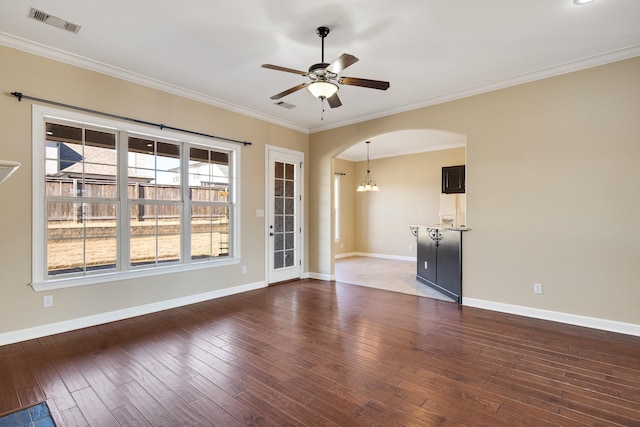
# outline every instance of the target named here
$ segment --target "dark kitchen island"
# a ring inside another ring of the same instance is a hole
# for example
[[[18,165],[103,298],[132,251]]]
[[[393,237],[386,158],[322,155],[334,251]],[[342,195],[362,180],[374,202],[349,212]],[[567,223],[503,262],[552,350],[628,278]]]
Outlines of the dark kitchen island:
[[[410,225],[411,233],[417,238],[417,272],[416,279],[452,299],[458,303],[462,303],[462,234],[469,228],[462,227],[423,226]]]

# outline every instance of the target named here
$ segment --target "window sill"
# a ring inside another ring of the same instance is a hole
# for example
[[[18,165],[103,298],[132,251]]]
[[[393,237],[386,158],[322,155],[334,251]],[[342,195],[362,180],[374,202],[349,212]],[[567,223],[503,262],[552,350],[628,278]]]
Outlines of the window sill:
[[[114,272],[90,275],[79,277],[74,277],[54,279],[38,282],[33,282],[31,286],[35,292],[45,291],[98,284],[160,275],[191,271],[230,265],[240,264],[240,258],[226,258],[228,259],[203,262],[196,262],[189,264],[163,266],[144,269],[138,269],[125,272]]]

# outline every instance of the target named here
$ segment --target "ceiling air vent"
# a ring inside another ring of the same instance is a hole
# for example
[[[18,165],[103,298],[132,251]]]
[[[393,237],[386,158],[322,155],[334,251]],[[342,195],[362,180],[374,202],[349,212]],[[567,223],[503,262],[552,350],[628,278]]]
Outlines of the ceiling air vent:
[[[28,16],[36,20],[70,32],[77,34],[82,26],[67,21],[60,18],[34,8],[31,8]]]
[[[282,101],[280,101],[273,104],[287,109],[291,109],[296,107],[295,105]]]

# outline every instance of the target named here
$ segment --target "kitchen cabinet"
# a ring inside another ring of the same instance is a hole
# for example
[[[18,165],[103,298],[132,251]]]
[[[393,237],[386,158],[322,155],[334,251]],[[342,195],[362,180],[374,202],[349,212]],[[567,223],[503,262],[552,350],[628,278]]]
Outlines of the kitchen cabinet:
[[[447,194],[456,194],[465,193],[465,175],[466,171],[465,165],[458,165],[454,166],[442,167],[442,193]]]
[[[435,227],[418,226],[417,231],[417,280],[429,286],[459,303],[462,303],[462,234],[464,230]]]

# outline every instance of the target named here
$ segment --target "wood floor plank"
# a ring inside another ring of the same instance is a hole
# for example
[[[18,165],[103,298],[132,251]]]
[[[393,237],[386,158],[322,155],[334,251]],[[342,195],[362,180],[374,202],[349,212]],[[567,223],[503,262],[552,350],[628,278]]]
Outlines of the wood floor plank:
[[[78,407],[89,424],[90,425],[101,425],[106,426],[113,425],[117,425],[117,422],[111,413],[98,395],[91,387],[72,392],[72,395]]]
[[[308,279],[293,282],[143,316],[0,347],[0,410],[12,411],[46,398],[58,426],[163,425],[337,426],[518,425],[580,426],[585,425],[640,426],[640,338],[478,309],[447,302],[362,287]]]

